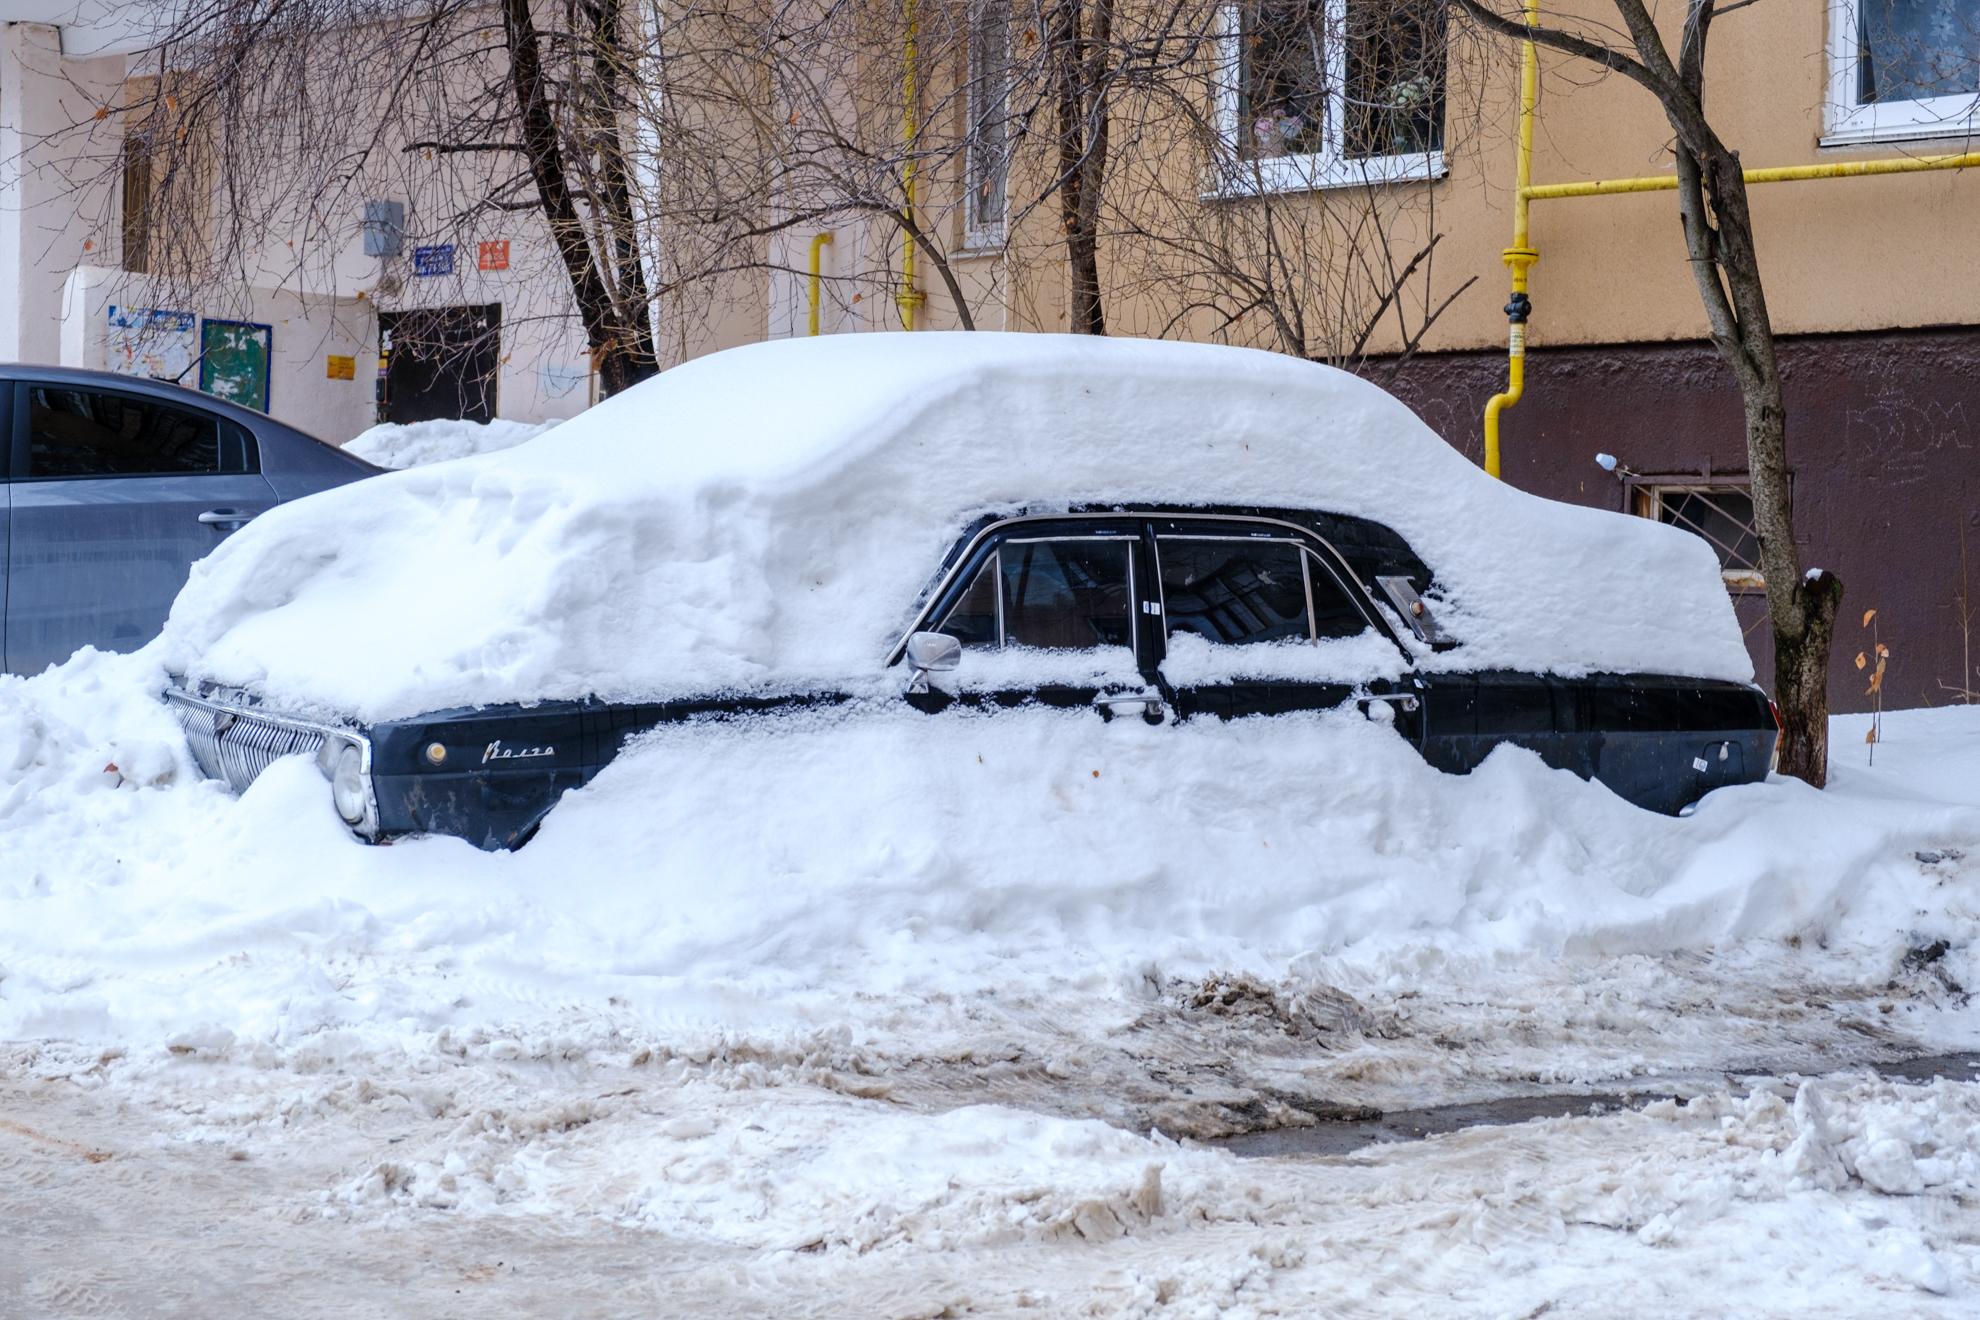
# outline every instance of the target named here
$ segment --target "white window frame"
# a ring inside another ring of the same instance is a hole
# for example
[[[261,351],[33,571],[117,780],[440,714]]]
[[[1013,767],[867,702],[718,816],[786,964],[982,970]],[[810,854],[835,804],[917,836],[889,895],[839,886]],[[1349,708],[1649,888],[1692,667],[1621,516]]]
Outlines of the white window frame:
[[[1858,0],[1829,0],[1827,56],[1829,77],[1822,146],[1846,146],[1866,143],[1980,136],[1980,93],[1860,105],[1856,99],[1860,54],[1858,39]]]
[[[1327,90],[1323,149],[1317,152],[1268,157],[1244,156],[1240,144],[1248,126],[1240,122],[1242,102],[1242,6],[1228,3],[1221,10],[1214,92],[1221,151],[1205,193],[1210,196],[1237,197],[1437,180],[1450,173],[1442,149],[1420,153],[1352,158],[1345,155],[1347,0],[1325,0],[1325,83]]]
[[[1011,11],[1010,0],[971,0],[968,11],[969,26],[965,52],[966,94],[965,98],[966,132],[963,190],[963,246],[966,251],[992,251],[1003,248],[1008,234],[1010,142],[1009,101],[1012,90]],[[1003,197],[1002,214],[988,223],[978,215],[975,183],[982,150],[978,131],[984,117],[983,92],[978,66],[978,35],[983,29],[986,10],[994,5],[1004,13],[1005,35],[1001,112],[1004,118],[1005,130],[1002,189]]]

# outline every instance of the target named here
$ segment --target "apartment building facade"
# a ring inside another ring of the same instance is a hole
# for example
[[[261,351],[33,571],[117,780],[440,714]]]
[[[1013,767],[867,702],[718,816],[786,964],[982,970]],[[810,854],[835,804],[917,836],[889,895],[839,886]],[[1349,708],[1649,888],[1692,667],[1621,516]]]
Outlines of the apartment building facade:
[[[1506,270],[1517,145],[1520,43],[1466,28],[1437,0],[1202,0],[1167,37],[1116,10],[1121,52],[1156,50],[1179,75],[1154,92],[1125,78],[1114,88],[1094,266],[1107,332],[1249,343],[1350,366],[1396,391],[1455,447],[1482,459],[1481,412],[1507,372]],[[440,233],[431,218],[461,213],[460,197],[384,179],[324,249],[297,258],[292,237],[276,231],[213,305],[180,306],[148,264],[142,153],[114,117],[80,149],[72,129],[145,74],[143,24],[63,24],[74,0],[23,0],[0,36],[0,354],[239,386],[212,364],[244,372],[262,407],[337,441],[385,416],[569,416],[595,395],[593,365],[539,214],[489,209]],[[1838,572],[1848,588],[1831,687],[1839,709],[1863,706],[1858,620],[1868,608],[1893,655],[1885,695],[1894,705],[1958,700],[1980,685],[1968,582],[1980,578],[1980,171],[1951,170],[1758,185],[1752,195],[1763,272],[1787,381],[1794,507],[1803,560]],[[808,100],[788,93],[789,69],[765,78],[771,128],[847,109],[829,140],[852,143],[869,175],[859,196],[755,198],[784,215],[739,248],[715,253],[696,291],[655,291],[663,362],[761,338],[898,329],[1066,330],[1076,313],[1051,76],[1039,8],[1005,0],[872,0],[839,48],[810,28]],[[1738,397],[1710,344],[1669,190],[1536,201],[1524,399],[1502,419],[1504,478],[1535,493],[1677,523],[1714,542],[1762,676],[1770,672]],[[1785,0],[1741,7],[1714,26],[1706,98],[1719,133],[1753,169],[1966,153],[1980,124],[1980,0]],[[1653,98],[1630,80],[1542,51],[1531,176],[1536,184],[1670,175],[1670,130]],[[1608,0],[1565,0],[1549,21],[1614,26]],[[450,325],[476,354],[442,361]],[[766,147],[809,159],[818,139]]]

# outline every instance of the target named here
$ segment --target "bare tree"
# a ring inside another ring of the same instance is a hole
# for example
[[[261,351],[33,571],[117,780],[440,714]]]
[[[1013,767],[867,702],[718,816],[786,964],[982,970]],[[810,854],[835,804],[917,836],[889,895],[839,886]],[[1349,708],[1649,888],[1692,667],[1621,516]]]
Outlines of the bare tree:
[[[1242,11],[1234,31],[1219,7],[1175,7],[1165,11],[1166,26],[1126,27],[1114,93],[1126,131],[1115,147],[1103,212],[1114,289],[1162,312],[1154,331],[1233,341],[1354,369],[1378,356],[1391,369],[1418,350],[1432,326],[1476,278],[1443,289],[1436,282],[1436,191],[1429,183],[1447,138],[1471,118],[1464,106],[1446,116],[1445,71],[1450,56],[1440,0],[1392,0],[1353,6],[1350,31],[1339,30],[1343,15],[1323,4],[1281,6],[1274,25],[1262,34],[1246,24],[1259,5]],[[1346,87],[1334,87],[1325,48],[1358,41],[1361,54]]]
[[[1113,78],[1113,0],[1052,0],[1045,44],[1054,96],[1057,167],[1051,190],[1059,199],[1068,270],[1070,328],[1076,333],[1106,334],[1098,261],[1099,219],[1108,160],[1110,124],[1110,89]]]
[[[507,87],[489,86],[488,102],[476,110],[499,133],[513,120],[516,141],[487,144],[486,150],[519,154],[534,182],[537,202],[567,274],[605,394],[615,393],[658,371],[650,315],[650,300],[632,198],[624,85],[634,77],[632,27],[619,0],[567,0],[560,17],[564,26],[545,37],[534,19],[532,0],[501,0],[502,32],[507,54]],[[441,140],[436,150],[475,150],[483,145]]]
[[[1107,0],[447,0],[399,9],[365,0],[223,0],[161,41],[119,112],[152,127],[151,264],[213,300],[250,286],[322,287],[350,246],[365,199],[404,195],[410,240],[468,239],[501,219],[538,226],[530,280],[564,293],[538,314],[577,320],[608,392],[655,369],[663,336],[674,354],[699,350],[707,328],[800,279],[814,234],[839,231],[824,288],[856,323],[884,327],[924,297],[903,269],[908,253],[942,296],[927,309],[936,322],[973,328],[993,291],[1018,300],[1049,284],[1066,292],[1041,319],[1097,334],[1120,322],[1135,333],[1217,338],[1345,365],[1412,352],[1462,287],[1437,287],[1434,192],[1373,174],[1291,186],[1267,178],[1303,147],[1280,136],[1299,107],[1328,97],[1318,54],[1237,109],[1223,89],[1255,33],[1230,29],[1220,0],[1179,0],[1122,9]],[[1443,29],[1421,23],[1439,0],[1356,4],[1357,35],[1322,29],[1329,7],[1311,0],[1287,41],[1379,43],[1386,24],[1418,35],[1361,60],[1334,157],[1343,162],[1434,152],[1443,121]],[[432,298],[437,281],[404,282],[388,263],[372,290],[380,300]]]
[[[525,214],[539,218],[604,391],[613,393],[657,370],[629,118],[642,21],[616,0],[433,0],[417,5],[378,4],[370,0],[217,0],[191,9],[140,57],[115,114],[142,144],[149,183],[134,187],[124,159],[123,219],[128,269],[147,271],[185,295],[222,299],[254,285],[319,289],[357,229],[365,201],[392,190],[413,199],[409,238],[430,240],[469,232],[486,217]],[[61,135],[80,143],[95,135],[94,125],[79,121]]]
[[[1828,738],[1827,670],[1843,583],[1826,569],[1803,571],[1794,538],[1788,483],[1787,413],[1740,155],[1723,141],[1704,109],[1708,37],[1720,10],[1716,0],[1687,0],[1674,54],[1644,0],[1614,0],[1620,29],[1565,19],[1528,27],[1519,15],[1490,8],[1481,0],[1450,0],[1457,10],[1480,27],[1511,40],[1533,42],[1625,77],[1654,96],[1673,132],[1678,200],[1689,264],[1706,313],[1711,339],[1741,391],[1753,503],[1775,652],[1775,696],[1783,717],[1780,770],[1820,788],[1826,781]]]
[[[845,225],[870,227],[877,249],[931,265],[962,328],[974,328],[971,303],[950,260],[955,199],[941,195],[940,182],[956,171],[968,138],[954,126],[968,92],[957,80],[929,78],[962,52],[967,5],[895,0],[823,0],[819,3],[740,7],[714,1],[675,7],[655,26],[641,112],[655,149],[653,214],[664,240],[670,287],[680,290],[744,272],[799,273],[778,251],[795,238]],[[921,292],[902,283],[892,261],[882,259],[836,275],[832,281],[846,299],[890,295],[905,319],[921,302]]]

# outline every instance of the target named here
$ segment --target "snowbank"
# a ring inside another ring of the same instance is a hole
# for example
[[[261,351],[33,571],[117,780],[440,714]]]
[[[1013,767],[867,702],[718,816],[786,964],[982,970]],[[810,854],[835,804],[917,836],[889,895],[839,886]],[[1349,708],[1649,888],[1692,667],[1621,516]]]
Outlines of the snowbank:
[[[1807,1039],[1835,1054],[1974,1030],[1963,989],[1980,981],[1980,710],[1894,713],[1869,767],[1859,720],[1839,720],[1830,790],[1777,781],[1716,794],[1686,820],[1649,815],[1513,749],[1464,778],[1435,774],[1382,727],[1341,715],[1161,727],[1044,711],[926,717],[890,710],[817,712],[713,737],[678,727],[648,736],[560,808],[521,854],[485,854],[450,838],[365,848],[336,822],[320,772],[300,757],[278,763],[238,800],[192,774],[151,657],[85,654],[37,678],[0,680],[0,1090],[22,1110],[7,1155],[50,1210],[26,1219],[19,1256],[66,1280],[151,1234],[232,1210],[287,1259],[378,1240],[454,1288],[425,1248],[448,1232],[530,1274],[604,1231],[644,1230],[636,1270],[678,1248],[704,1272],[658,1276],[676,1305],[743,1278],[734,1314],[866,1309],[910,1280],[966,1279],[968,1288],[901,1311],[1064,1314],[1392,1313],[1400,1296],[1427,1315],[1857,1310],[1872,1295],[1919,1314],[1966,1315],[1980,1272],[1972,1205],[1980,1186],[1980,1085],[1837,1078],[1741,1094],[1716,1070],[1687,1104],[1487,1130],[1330,1160],[1244,1160],[1168,1139],[1223,1098],[1248,1122],[1299,1121],[1293,1102],[1429,1103],[1449,1093],[1742,1064]],[[49,1241],[82,1207],[116,1231]],[[542,1228],[520,1257],[496,1230],[525,1220]],[[77,1151],[129,1171],[108,1182]]]
[[[172,670],[371,720],[475,702],[878,684],[880,666],[943,554],[972,515],[1093,500],[1305,506],[1378,519],[1399,531],[1438,574],[1441,621],[1465,646],[1435,663],[1577,672],[1644,670],[1746,680],[1752,669],[1709,548],[1695,537],[1647,521],[1542,501],[1487,478],[1380,389],[1337,371],[1262,352],[1200,345],[1033,335],[880,334],[770,343],[718,354],[680,366],[515,449],[369,480],[267,513],[196,566],[156,652]]]
[[[1510,747],[1464,778],[1437,774],[1386,727],[1349,714],[1162,726],[1046,710],[926,716],[892,706],[816,711],[717,729],[680,725],[648,735],[554,812],[526,850],[493,855],[438,837],[366,848],[337,822],[320,772],[302,758],[277,763],[238,801],[188,772],[179,731],[147,694],[162,677],[145,658],[85,655],[45,676],[0,682],[0,1038],[157,1039],[192,1030],[245,1041],[292,1042],[334,1027],[424,1035],[584,1005],[588,1033],[631,1022],[667,1037],[738,1031],[802,1037],[824,1023],[895,1021],[900,1007],[1012,994],[1128,1003],[1207,976],[1306,977],[1380,994],[1503,958],[1536,970],[1556,959],[1693,952],[1757,941],[1854,950],[1847,964],[1881,985],[1910,948],[1944,938],[1950,975],[1980,984],[1973,878],[1980,851],[1980,711],[1890,717],[1874,773],[1850,758],[1845,732],[1830,792],[1783,781],[1718,792],[1684,820],[1655,816]]]
[[[343,449],[379,466],[392,469],[402,469],[509,449],[538,437],[558,424],[555,420],[534,425],[499,419],[485,423],[453,420],[437,420],[408,424],[380,424],[365,431],[344,444]]]

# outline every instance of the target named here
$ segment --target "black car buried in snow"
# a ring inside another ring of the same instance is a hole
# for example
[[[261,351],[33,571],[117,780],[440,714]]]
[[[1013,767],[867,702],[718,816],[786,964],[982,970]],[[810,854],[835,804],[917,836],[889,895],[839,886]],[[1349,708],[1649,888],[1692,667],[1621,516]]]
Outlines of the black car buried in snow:
[[[1222,719],[1342,707],[1385,708],[1397,731],[1441,771],[1466,773],[1501,743],[1520,746],[1649,810],[1673,814],[1717,788],[1765,777],[1778,731],[1767,698],[1753,685],[1651,674],[1600,673],[1574,678],[1500,670],[1445,669],[1352,681],[1279,676],[1208,682],[1164,672],[1170,637],[1184,633],[1220,646],[1378,636],[1407,664],[1406,635],[1436,652],[1452,649],[1425,600],[1435,577],[1396,534],[1370,521],[1322,512],[1148,505],[994,518],[960,538],[917,617],[886,662],[900,672],[900,700],[933,713],[954,704],[1090,706],[1099,718]],[[488,849],[522,844],[565,792],[587,783],[635,734],[667,722],[760,715],[788,708],[866,699],[833,692],[622,703],[591,699],[448,710],[358,728],[293,719],[246,702],[243,694],[175,689],[169,694],[203,770],[243,788],[276,756],[313,751],[329,773],[338,814],[358,833],[374,841],[419,832],[457,835]],[[953,693],[930,681],[979,648],[1027,648],[1043,653],[1123,647],[1135,657],[1137,681],[1056,674]]]
[[[391,719],[299,718],[268,692],[227,685],[224,674],[183,681],[167,693],[202,770],[242,789],[280,755],[313,754],[328,776],[337,813],[361,837],[380,841],[411,834],[452,834],[489,849],[522,845],[567,791],[584,786],[638,733],[668,723],[768,718],[796,707],[901,702],[934,714],[956,705],[995,709],[1035,703],[1157,723],[1358,708],[1390,724],[1437,769],[1464,774],[1502,743],[1520,746],[1649,810],[1674,814],[1716,789],[1765,778],[1779,728],[1762,691],[1734,678],[1551,665],[1523,669],[1504,665],[1505,643],[1473,663],[1449,600],[1446,563],[1427,563],[1397,529],[1373,517],[1306,507],[1120,499],[999,508],[992,491],[987,514],[951,523],[949,550],[916,570],[927,585],[890,606],[896,624],[889,650],[871,655],[863,681],[665,692],[648,701],[556,696],[449,706]],[[1231,656],[1305,657],[1334,656],[1331,664],[1225,664]],[[1561,642],[1533,643],[1550,660],[1573,642]]]

